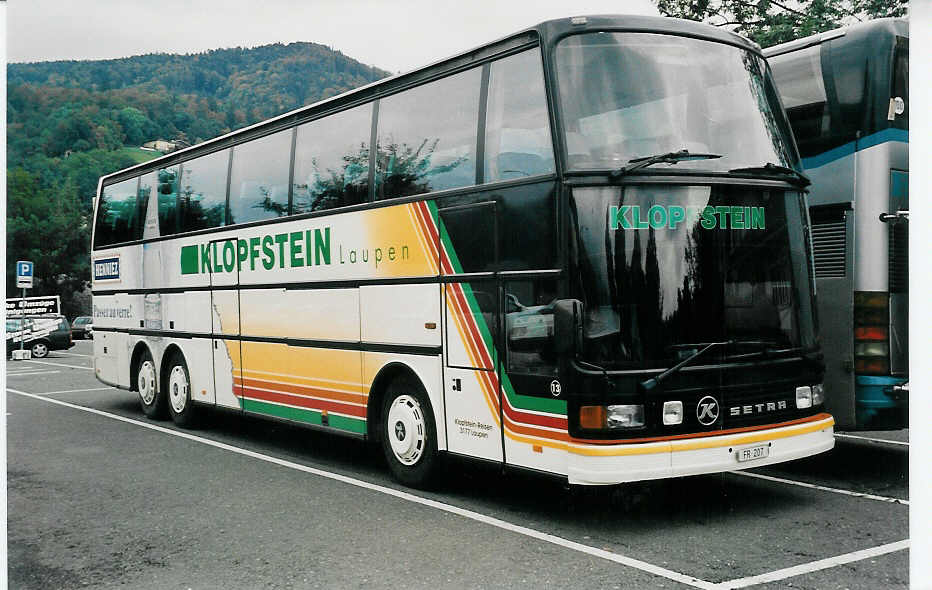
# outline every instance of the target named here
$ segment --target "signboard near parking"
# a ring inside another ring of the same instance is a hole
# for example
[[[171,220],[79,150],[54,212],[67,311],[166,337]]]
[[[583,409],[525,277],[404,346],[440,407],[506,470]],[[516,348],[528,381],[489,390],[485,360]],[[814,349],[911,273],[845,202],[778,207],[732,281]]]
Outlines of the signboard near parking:
[[[34,316],[60,313],[60,298],[57,294],[53,296],[42,296],[22,298],[11,298],[6,300],[6,317],[9,318],[23,316]]]
[[[17,261],[16,272],[17,279],[16,288],[33,288],[33,279],[34,269],[33,262],[29,261]]]

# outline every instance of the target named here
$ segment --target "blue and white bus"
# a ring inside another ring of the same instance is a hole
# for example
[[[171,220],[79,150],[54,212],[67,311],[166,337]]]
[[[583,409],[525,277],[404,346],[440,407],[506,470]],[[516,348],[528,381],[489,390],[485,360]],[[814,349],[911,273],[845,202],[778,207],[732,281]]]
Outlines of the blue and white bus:
[[[820,325],[826,359],[827,406],[841,429],[889,429],[906,427],[908,402],[908,28],[907,19],[881,19],[800,39],[765,50],[797,141],[803,166],[813,183],[810,189],[810,210]]]

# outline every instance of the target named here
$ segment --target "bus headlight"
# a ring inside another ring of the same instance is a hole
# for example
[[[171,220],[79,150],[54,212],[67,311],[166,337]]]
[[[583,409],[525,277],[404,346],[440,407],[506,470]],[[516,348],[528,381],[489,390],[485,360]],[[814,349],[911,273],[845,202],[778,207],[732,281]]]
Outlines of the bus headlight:
[[[682,401],[665,401],[663,407],[663,412],[662,416],[664,425],[680,425],[683,421],[683,405]]]
[[[643,405],[632,405],[610,405],[607,407],[608,411],[607,416],[607,424],[609,428],[631,428],[644,426],[644,409]]]
[[[580,407],[579,422],[581,428],[594,430],[635,428],[644,426],[644,406],[639,404],[618,404],[605,406],[584,406]]]
[[[804,409],[812,407],[813,403],[812,388],[809,386],[796,387],[796,405],[797,409]]]
[[[823,404],[825,400],[824,397],[824,389],[823,384],[817,384],[812,386],[811,390],[812,392],[812,405],[815,406]]]

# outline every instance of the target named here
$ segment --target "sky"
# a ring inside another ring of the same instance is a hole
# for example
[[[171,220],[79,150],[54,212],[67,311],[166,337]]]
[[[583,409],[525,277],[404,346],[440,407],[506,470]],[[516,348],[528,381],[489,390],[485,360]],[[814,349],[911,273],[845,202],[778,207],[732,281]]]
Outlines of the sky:
[[[105,59],[159,52],[188,53],[227,47],[251,47],[278,42],[309,41],[327,45],[363,63],[396,73],[407,71],[472,48],[548,19],[587,14],[659,14],[651,0],[539,0],[535,1],[481,0],[162,0],[96,0],[81,2],[66,0],[9,0],[7,58],[9,63],[71,59]]]

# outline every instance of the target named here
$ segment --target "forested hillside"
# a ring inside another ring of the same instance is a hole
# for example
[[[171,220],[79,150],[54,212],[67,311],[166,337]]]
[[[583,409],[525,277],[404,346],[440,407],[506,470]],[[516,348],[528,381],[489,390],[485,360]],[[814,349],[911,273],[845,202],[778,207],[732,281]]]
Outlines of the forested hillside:
[[[7,75],[7,161],[8,165],[7,294],[16,294],[13,263],[20,258],[36,261],[36,287],[31,294],[59,293],[69,313],[87,304],[70,297],[90,278],[88,257],[91,205],[98,177],[159,154],[136,149],[145,142],[161,138],[194,144],[384,77],[389,73],[363,64],[324,46],[312,43],[272,44],[252,49],[224,49],[189,55],[157,54],[101,61],[63,61],[8,65]]]

